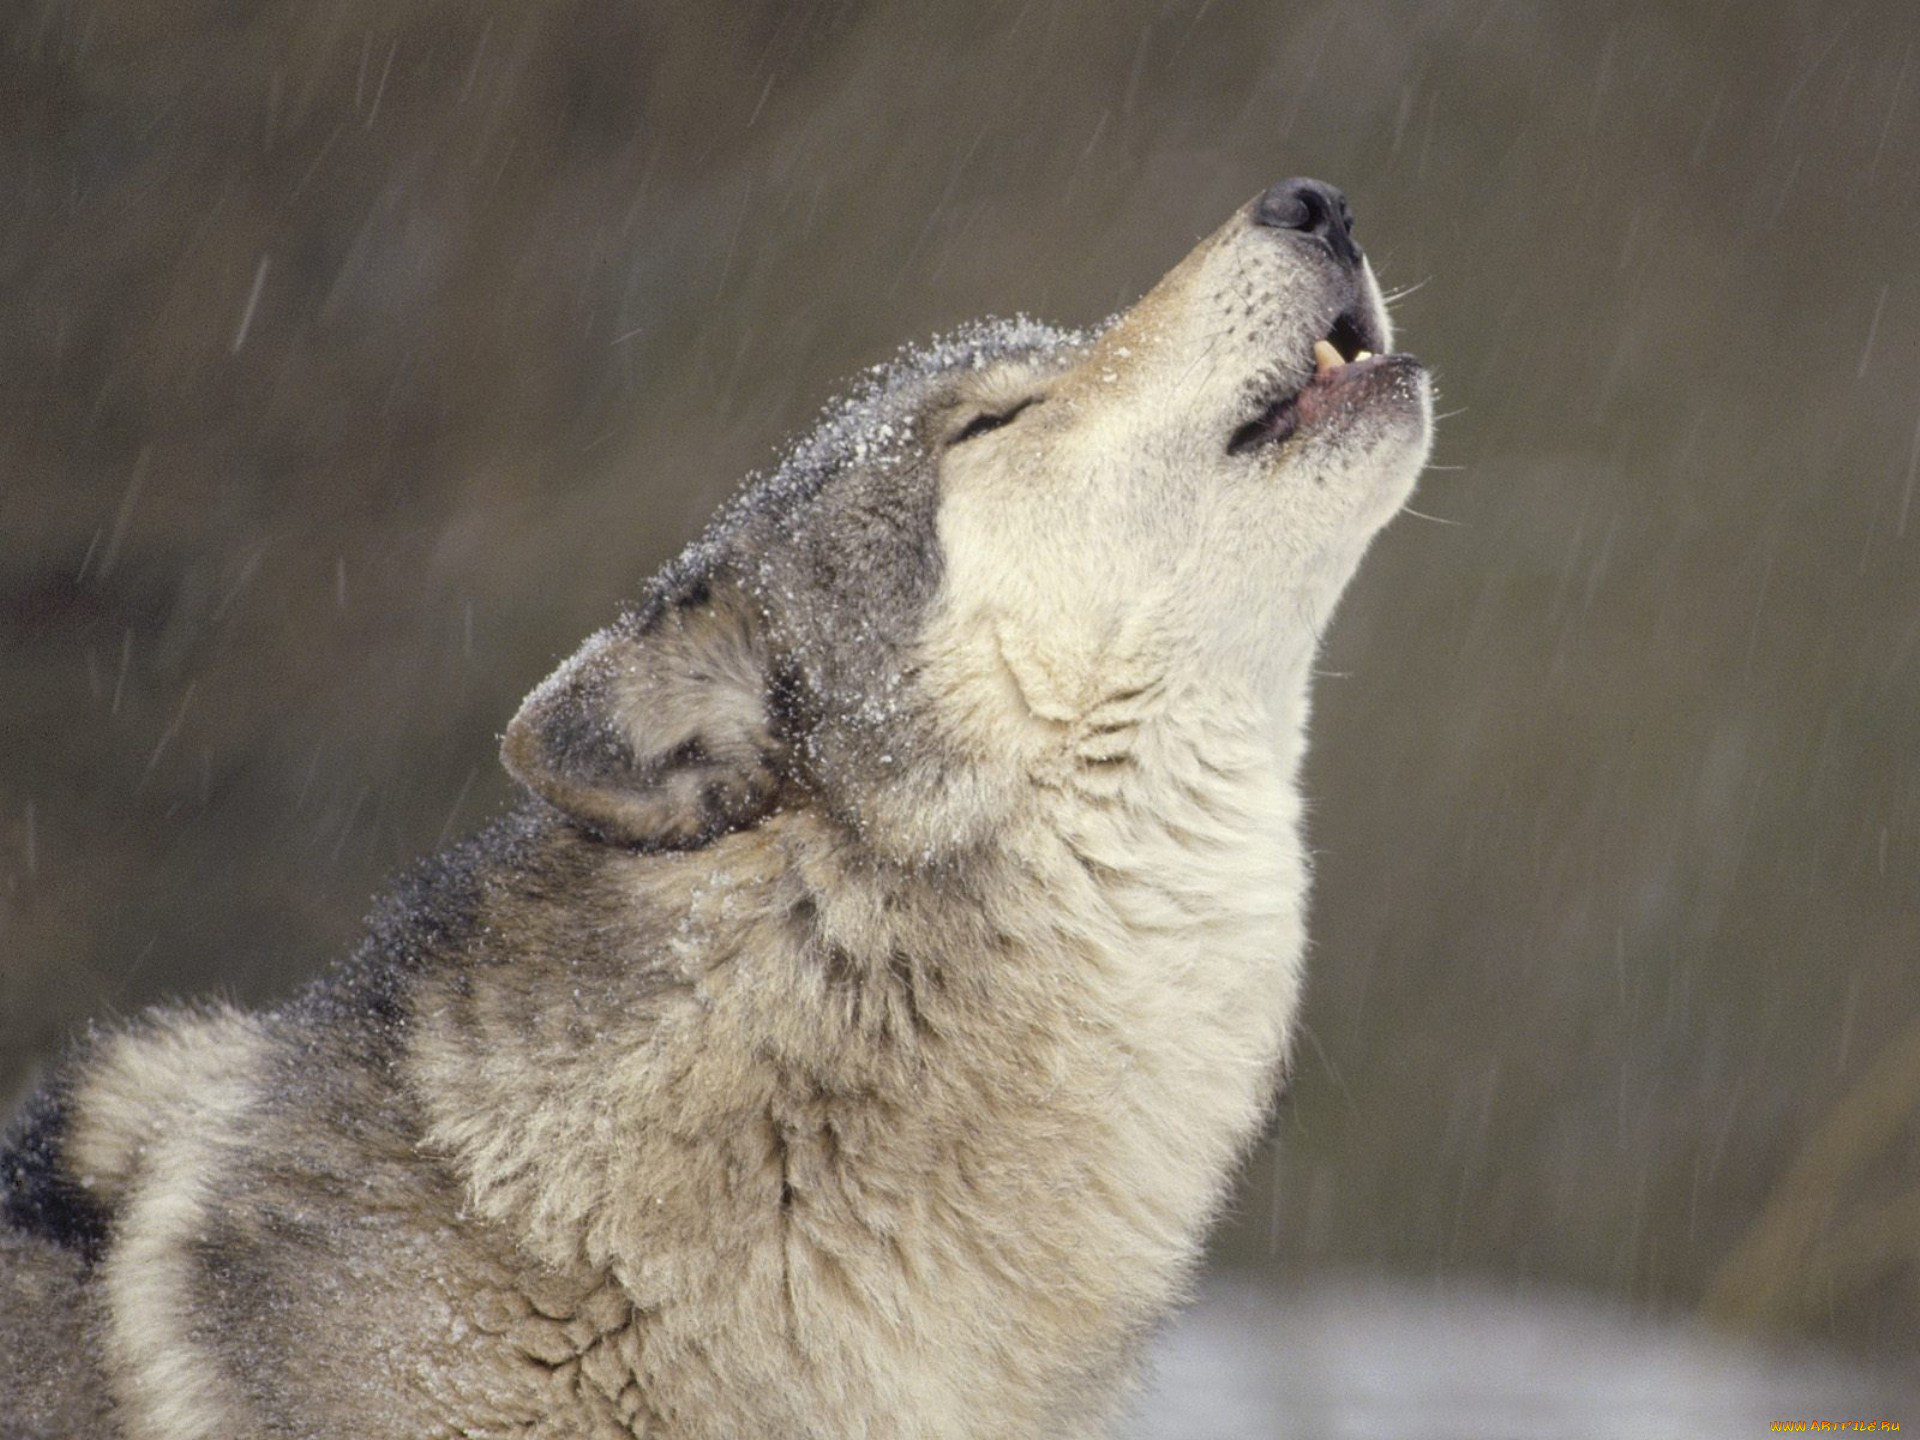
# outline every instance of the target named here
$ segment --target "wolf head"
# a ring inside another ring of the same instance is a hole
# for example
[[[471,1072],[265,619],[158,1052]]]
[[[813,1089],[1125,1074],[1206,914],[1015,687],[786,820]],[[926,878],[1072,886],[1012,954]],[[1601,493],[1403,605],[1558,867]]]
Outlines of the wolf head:
[[[1298,733],[1309,661],[1325,620],[1370,540],[1409,494],[1430,444],[1430,385],[1418,361],[1395,353],[1377,282],[1353,239],[1345,198],[1316,181],[1289,180],[1252,199],[1136,304],[1093,333],[1068,333],[1025,321],[977,326],[874,370],[799,443],[774,474],[747,488],[642,597],[533,692],[506,732],[503,757],[513,775],[604,841],[647,848],[695,847],[789,805],[815,808],[883,857],[912,864],[982,842],[1034,788],[1114,763],[1121,735],[1212,709]]]

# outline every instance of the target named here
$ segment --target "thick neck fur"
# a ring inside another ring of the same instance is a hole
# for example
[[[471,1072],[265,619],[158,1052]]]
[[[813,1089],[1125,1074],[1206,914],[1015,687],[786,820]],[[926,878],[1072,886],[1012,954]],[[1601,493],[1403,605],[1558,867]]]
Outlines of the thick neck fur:
[[[1305,878],[1293,785],[1305,686],[1286,715],[1150,689],[1089,710],[997,831],[999,843],[914,867],[877,861],[842,830],[798,809],[692,855],[638,855],[553,831],[555,864],[591,866],[604,915],[584,932],[528,904],[538,881],[501,904],[502,955],[568,972],[577,1006],[567,1017],[526,1014],[509,970],[478,961],[422,984],[412,1081],[425,1098],[431,1142],[448,1153],[481,1211],[549,1265],[615,1275],[668,1346],[678,1323],[734,1381],[750,1380],[756,1345],[789,1344],[824,1376],[897,1346],[919,1379],[948,1372],[957,1391],[990,1385],[1014,1408],[1115,1395],[1138,1339],[1176,1293],[1237,1156],[1265,1108],[1299,994]],[[941,1414],[942,1396],[900,1396],[886,1402]]]

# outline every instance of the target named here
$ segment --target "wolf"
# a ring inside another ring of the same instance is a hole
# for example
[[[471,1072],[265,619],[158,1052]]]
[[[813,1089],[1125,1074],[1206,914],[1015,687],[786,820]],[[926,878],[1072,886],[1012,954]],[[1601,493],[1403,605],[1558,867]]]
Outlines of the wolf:
[[[15,1123],[1,1164],[0,1435],[182,1440],[246,1437],[781,1437],[1099,1437],[1117,1417],[1146,1340],[1181,1295],[1208,1222],[1277,1088],[1301,991],[1307,875],[1298,784],[1317,638],[1371,539],[1407,499],[1430,446],[1431,382],[1418,360],[1392,351],[1385,305],[1338,190],[1295,178],[1253,197],[1132,307],[1088,333],[1021,320],[976,325],[878,367],[527,699],[504,733],[503,762],[528,792],[516,810],[408,876],[349,961],[277,1010],[187,1005],[89,1033],[57,1065]]]

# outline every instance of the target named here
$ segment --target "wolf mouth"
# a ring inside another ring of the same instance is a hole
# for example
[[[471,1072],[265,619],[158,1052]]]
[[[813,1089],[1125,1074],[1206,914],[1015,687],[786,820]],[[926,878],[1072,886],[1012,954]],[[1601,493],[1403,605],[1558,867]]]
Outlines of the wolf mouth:
[[[1236,429],[1226,445],[1229,454],[1238,455],[1259,447],[1280,444],[1292,436],[1302,423],[1301,400],[1309,390],[1351,382],[1384,361],[1374,350],[1383,343],[1377,327],[1361,305],[1357,304],[1339,313],[1323,337],[1314,342],[1304,381],[1296,383],[1289,379],[1282,391],[1265,396],[1259,413]]]

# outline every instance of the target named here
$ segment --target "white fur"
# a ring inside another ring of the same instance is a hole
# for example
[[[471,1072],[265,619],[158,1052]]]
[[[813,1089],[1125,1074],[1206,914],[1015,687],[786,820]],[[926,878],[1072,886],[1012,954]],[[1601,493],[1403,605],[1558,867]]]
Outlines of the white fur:
[[[122,1239],[102,1265],[111,1369],[125,1440],[230,1440],[243,1410],[227,1378],[196,1337],[198,1303],[190,1288],[192,1245],[217,1197],[208,1188],[221,1137],[252,1103],[267,1036],[259,1018],[216,1010],[180,1020],[164,1030],[115,1037],[79,1097],[75,1152],[83,1184],[126,1196]]]

